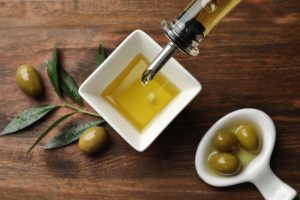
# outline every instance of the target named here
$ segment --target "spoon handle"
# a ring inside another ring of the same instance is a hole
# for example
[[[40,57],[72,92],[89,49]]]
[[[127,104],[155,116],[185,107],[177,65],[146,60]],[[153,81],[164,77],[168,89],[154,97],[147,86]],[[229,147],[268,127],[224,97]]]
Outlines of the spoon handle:
[[[291,187],[278,178],[273,172],[270,167],[271,166],[268,166],[262,170],[252,181],[252,182],[259,190],[265,199],[270,200],[291,200],[296,197],[297,192]]]

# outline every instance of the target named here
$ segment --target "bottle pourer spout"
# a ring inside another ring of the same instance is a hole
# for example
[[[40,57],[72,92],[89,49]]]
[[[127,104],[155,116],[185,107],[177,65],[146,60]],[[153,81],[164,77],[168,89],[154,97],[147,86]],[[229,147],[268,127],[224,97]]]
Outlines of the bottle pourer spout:
[[[160,53],[152,62],[149,66],[147,70],[145,71],[144,72],[142,76],[142,82],[145,84],[149,83],[155,76],[158,72],[172,56],[173,54],[177,49],[176,45],[172,42],[170,42]]]

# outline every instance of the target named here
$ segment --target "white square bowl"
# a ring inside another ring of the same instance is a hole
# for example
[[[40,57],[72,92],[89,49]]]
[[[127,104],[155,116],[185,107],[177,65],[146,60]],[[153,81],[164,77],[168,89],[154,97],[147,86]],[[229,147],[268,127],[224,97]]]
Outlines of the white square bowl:
[[[162,49],[153,39],[144,32],[140,30],[136,30],[129,35],[114,51],[84,82],[79,89],[79,93],[83,98],[98,114],[102,116],[111,127],[128,143],[136,150],[141,152],[145,150],[159,135],[167,126],[188,104],[200,91],[202,87],[198,81],[180,64],[175,59],[171,58],[165,65],[160,72],[164,74],[171,82],[179,88],[180,92],[159,114],[155,116],[147,126],[140,132],[136,129],[110,104],[100,95],[103,91],[127,66],[130,62],[138,53],[142,53],[145,57],[151,61],[157,56]]]

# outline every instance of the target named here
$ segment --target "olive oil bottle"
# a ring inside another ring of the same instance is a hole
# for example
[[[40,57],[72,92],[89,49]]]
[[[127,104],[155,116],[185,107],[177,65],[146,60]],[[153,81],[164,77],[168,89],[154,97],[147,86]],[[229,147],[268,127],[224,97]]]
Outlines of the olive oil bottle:
[[[199,53],[198,45],[217,24],[234,8],[242,1],[240,0],[192,0],[190,3],[176,19],[172,22],[168,22],[164,20],[160,23],[166,35],[170,41],[169,43],[152,62],[142,76],[142,81],[146,83],[150,82],[156,74],[176,51],[179,50],[189,55],[193,56],[197,56]]]
[[[157,76],[152,82],[146,85],[140,81],[140,77],[142,73],[149,66],[149,62],[145,56],[139,53],[117,77],[100,95],[103,97],[120,113],[140,132],[148,125],[150,121],[166,107],[179,93],[179,89],[162,74],[160,72]]]

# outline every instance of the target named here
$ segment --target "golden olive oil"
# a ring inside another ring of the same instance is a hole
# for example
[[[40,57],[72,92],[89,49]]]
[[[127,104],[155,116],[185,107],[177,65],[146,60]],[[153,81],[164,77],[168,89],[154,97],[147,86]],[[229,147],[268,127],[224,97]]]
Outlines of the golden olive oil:
[[[144,129],[155,116],[159,113],[179,94],[180,90],[169,80],[162,74],[160,73],[156,76],[154,80],[147,84],[141,82],[140,78],[144,70],[148,68],[149,62],[147,58],[142,54],[137,54],[131,62],[127,66],[100,95],[103,97],[120,113],[140,132]],[[116,65],[111,67],[117,67]]]
[[[211,0],[206,6],[206,7],[197,14],[196,19],[199,22],[205,27],[203,34],[205,37],[229,12],[241,2],[241,0]]]

